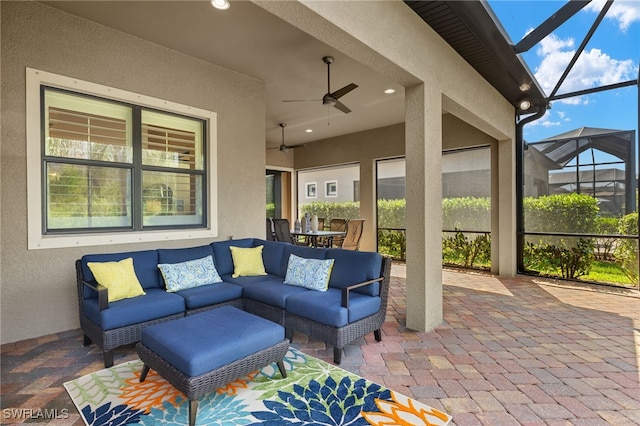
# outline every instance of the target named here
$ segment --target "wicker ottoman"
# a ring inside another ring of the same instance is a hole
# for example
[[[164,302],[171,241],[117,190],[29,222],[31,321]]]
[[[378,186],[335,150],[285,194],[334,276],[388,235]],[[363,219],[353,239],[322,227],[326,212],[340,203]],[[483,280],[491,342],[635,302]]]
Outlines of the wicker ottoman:
[[[287,377],[282,361],[289,347],[289,342],[284,336],[284,328],[278,324],[261,318],[230,306],[226,306],[145,328],[142,332],[142,341],[136,345],[137,354],[145,364],[139,381],[144,381],[149,369],[153,369],[186,396],[189,401],[189,425],[193,426],[196,420],[198,403],[197,399],[232,381],[272,363],[276,362],[282,377]]]

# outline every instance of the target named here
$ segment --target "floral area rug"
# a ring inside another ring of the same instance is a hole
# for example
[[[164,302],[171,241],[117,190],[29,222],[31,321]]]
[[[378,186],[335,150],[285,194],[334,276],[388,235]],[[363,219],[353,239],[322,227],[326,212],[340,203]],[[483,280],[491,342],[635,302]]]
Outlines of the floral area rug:
[[[212,392],[199,400],[196,425],[445,425],[451,420],[449,415],[323,361],[290,348],[284,360],[288,378],[282,379],[275,363]],[[131,361],[78,378],[63,384],[87,425],[188,425],[188,404],[185,396],[151,369],[144,383],[138,382],[143,365],[141,361]]]

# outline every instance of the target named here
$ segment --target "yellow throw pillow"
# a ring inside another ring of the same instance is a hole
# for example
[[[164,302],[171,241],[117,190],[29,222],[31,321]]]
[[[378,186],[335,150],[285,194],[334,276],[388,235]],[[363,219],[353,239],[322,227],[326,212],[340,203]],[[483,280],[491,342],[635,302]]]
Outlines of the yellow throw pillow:
[[[231,277],[235,278],[242,276],[252,276],[267,275],[264,266],[263,258],[262,257],[263,245],[252,248],[243,248],[232,246],[230,246],[234,265],[234,272]]]
[[[87,264],[94,276],[97,282],[108,289],[108,301],[112,302],[126,298],[130,298],[146,294],[143,289],[135,273],[132,258],[127,258],[117,262],[88,262]]]

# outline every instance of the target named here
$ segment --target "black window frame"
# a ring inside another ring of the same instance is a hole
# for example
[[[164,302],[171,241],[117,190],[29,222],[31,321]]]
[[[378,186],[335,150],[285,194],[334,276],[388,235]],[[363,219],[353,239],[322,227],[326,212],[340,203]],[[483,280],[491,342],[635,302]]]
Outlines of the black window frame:
[[[42,180],[41,185],[41,201],[42,235],[64,235],[110,233],[114,232],[131,233],[167,230],[205,229],[209,227],[208,196],[209,161],[208,156],[209,143],[208,136],[208,124],[206,119],[122,101],[66,89],[45,84],[40,84],[40,117],[41,141],[40,145],[41,153],[40,163]],[[132,115],[132,142],[133,158],[132,163],[112,162],[98,160],[66,158],[46,155],[45,150],[46,145],[45,96],[46,91],[53,91],[100,101],[112,103],[131,109]],[[60,229],[48,229],[48,182],[47,165],[51,163],[58,163],[126,169],[131,170],[131,226],[90,228],[84,227]],[[142,111],[149,111],[196,121],[202,125],[202,170],[193,169],[186,172],[183,169],[142,164]],[[144,171],[156,172],[179,173],[192,176],[200,176],[201,182],[201,222],[196,224],[162,225],[143,225],[144,218],[142,176]]]

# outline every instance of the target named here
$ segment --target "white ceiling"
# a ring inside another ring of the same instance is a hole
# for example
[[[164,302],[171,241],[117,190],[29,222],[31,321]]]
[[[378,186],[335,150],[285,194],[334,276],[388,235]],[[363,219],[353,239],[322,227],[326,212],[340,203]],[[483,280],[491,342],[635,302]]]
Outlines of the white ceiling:
[[[277,123],[286,123],[285,141],[289,146],[397,123],[404,121],[404,88],[333,49],[248,1],[233,1],[229,10],[221,11],[213,8],[208,1],[195,1],[53,1],[43,2],[50,6],[209,62],[264,81],[266,90],[266,138],[268,147],[277,147],[281,141],[281,130]],[[336,109],[323,106],[320,99],[327,91],[327,67],[321,59],[325,56],[335,56],[335,61],[331,66],[331,92],[352,82],[360,86],[339,100],[353,111],[346,115]],[[308,102],[282,102],[291,99],[317,100]],[[383,93],[386,88],[397,89],[393,95]],[[306,133],[305,129],[312,129],[313,133]]]

